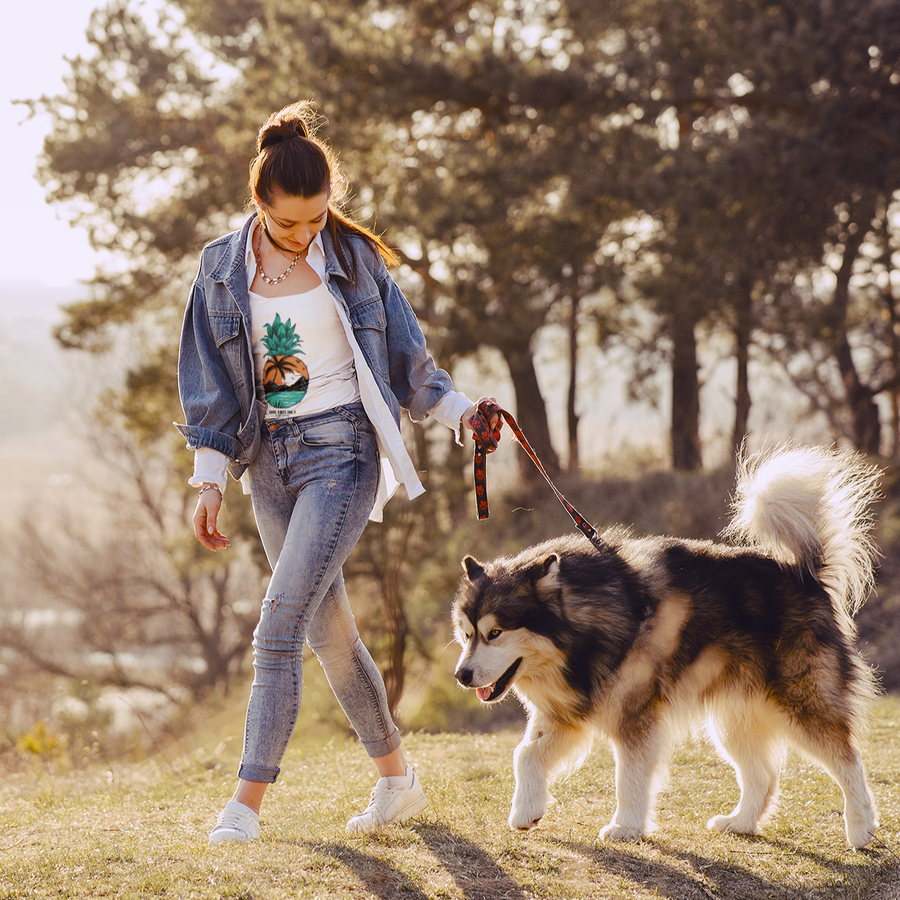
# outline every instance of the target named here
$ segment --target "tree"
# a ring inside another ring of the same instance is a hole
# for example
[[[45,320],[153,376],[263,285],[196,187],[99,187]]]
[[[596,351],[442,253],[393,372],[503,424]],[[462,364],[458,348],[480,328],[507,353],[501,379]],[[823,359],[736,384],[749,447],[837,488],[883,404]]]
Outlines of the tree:
[[[223,88],[202,75],[169,20],[155,31],[121,2],[95,14],[91,31],[96,57],[75,61],[69,96],[45,101],[59,123],[47,147],[46,173],[55,173],[54,200],[87,199],[81,218],[96,242],[130,247],[140,261],[133,271],[99,278],[96,287],[103,295],[72,311],[61,337],[82,346],[135,309],[173,301],[160,293],[161,279],[240,209],[251,134],[276,96],[316,95],[331,121],[328,131],[354,181],[364,185],[362,214],[376,208],[407,263],[417,307],[449,361],[489,342],[502,351],[516,388],[520,420],[551,471],[558,468],[531,354],[531,342],[560,298],[560,273],[568,269],[579,297],[595,289],[597,245],[605,227],[626,210],[627,169],[652,150],[653,140],[625,128],[608,128],[606,112],[622,107],[610,76],[597,73],[598,44],[585,50],[556,17],[525,0],[518,5],[486,3],[455,10],[437,22],[431,5],[315,6],[312,11],[279,2],[232,4],[220,19],[200,0],[187,0],[179,5],[186,27],[207,53],[233,68],[224,105]],[[150,183],[160,186],[153,205],[143,211],[126,210],[122,197]],[[562,43],[553,54],[529,35],[536,27],[541,38]],[[178,186],[178,195],[161,190],[165,184]]]
[[[820,316],[799,311],[789,319],[806,318],[801,331],[822,349],[838,375],[840,387],[827,401],[832,419],[841,406],[848,408],[851,440],[858,449],[877,454],[882,448],[880,415],[875,398],[894,382],[869,356],[871,329],[860,323],[881,319],[880,303],[866,313],[859,302],[878,294],[875,284],[864,285],[867,269],[860,254],[886,220],[883,214],[900,185],[897,135],[900,131],[899,7],[870,1],[856,6],[850,17],[827,5],[810,0],[772,9],[768,16],[756,19],[754,40],[762,48],[740,73],[752,87],[748,109],[752,131],[771,146],[793,183],[770,209],[769,216],[785,224],[793,213],[797,228],[780,227],[779,232],[788,237],[790,254],[784,254],[780,274],[792,269],[801,279],[794,290],[783,291],[776,280],[768,294],[777,296],[783,306],[808,293],[801,285],[826,273],[834,284]],[[887,364],[892,364],[891,338],[882,336],[877,356]],[[786,347],[797,347],[792,334],[780,326]],[[853,306],[854,281],[860,293],[856,311]],[[807,327],[817,320],[818,334]]]
[[[313,95],[329,121],[323,132],[339,150],[352,183],[360,185],[352,210],[398,245],[404,263],[398,277],[425,325],[431,347],[445,367],[487,343],[501,351],[515,388],[519,421],[552,475],[559,468],[531,348],[547,321],[570,318],[570,383],[577,372],[578,314],[602,285],[612,287],[622,306],[645,306],[658,326],[647,339],[636,329],[620,336],[640,348],[636,368],[648,370],[660,359],[672,370],[672,465],[689,470],[701,466],[698,341],[704,330],[729,329],[738,360],[732,445],[737,448],[747,433],[751,404],[750,359],[764,327],[790,329],[790,320],[770,313],[798,302],[800,279],[843,253],[848,291],[836,294],[814,342],[842,375],[843,393],[828,400],[854,405],[858,444],[874,428],[872,388],[893,384],[889,375],[867,382],[856,349],[853,272],[860,278],[865,241],[849,227],[872,234],[863,211],[887,207],[897,181],[897,12],[892,5],[868,0],[846,18],[816,0],[777,4],[756,0],[612,0],[608,3],[483,0],[450,5],[392,0],[295,4],[280,0],[178,0],[153,25],[124,0],[118,0],[91,18],[92,57],[75,60],[65,96],[40,101],[56,116],[42,167],[51,198],[69,205],[96,245],[128,251],[123,270],[98,273],[92,299],[71,309],[59,337],[71,346],[103,346],[123,324],[136,321],[160,330],[162,344],[173,347],[185,288],[172,275],[190,276],[200,246],[244,216],[246,167],[256,127],[277,104]],[[577,465],[577,418],[572,390],[568,400],[570,466]],[[162,371],[137,360],[134,375],[149,380]],[[155,381],[161,399],[172,391],[171,378]],[[523,457],[526,478],[537,473]]]
[[[157,289],[174,266],[187,266],[198,246],[239,214],[252,129],[278,97],[316,96],[329,119],[328,132],[360,190],[357,209],[366,218],[377,212],[407,263],[401,277],[446,364],[486,342],[501,350],[515,384],[520,421],[551,470],[557,466],[531,353],[533,338],[560,304],[580,303],[604,282],[636,274],[606,270],[602,237],[632,216],[652,215],[667,231],[651,269],[662,260],[662,280],[644,295],[661,320],[673,370],[673,452],[677,465],[698,465],[696,325],[721,324],[734,331],[738,371],[733,442],[744,438],[750,406],[748,364],[761,301],[788,271],[821,264],[837,211],[862,190],[887,199],[895,181],[895,8],[868,0],[846,18],[816,0],[777,5],[757,0],[725,5],[717,0],[617,0],[602,4],[573,0],[552,7],[529,0],[468,2],[450,7],[425,2],[315,3],[302,10],[283,0],[233,0],[224,11],[205,0],[181,0],[155,29],[120,3],[96,15],[92,29],[97,58],[75,61],[71,95],[48,102],[60,125],[46,148],[57,199],[88,198],[82,216],[99,243],[117,240],[143,257],[133,271],[100,277],[95,300],[74,311],[63,337],[82,344],[134,310],[176,304]],[[146,209],[130,210],[122,200],[128,191],[149,184],[179,188],[160,191]],[[212,62],[228,75],[214,81]],[[192,62],[199,46],[207,65]]]

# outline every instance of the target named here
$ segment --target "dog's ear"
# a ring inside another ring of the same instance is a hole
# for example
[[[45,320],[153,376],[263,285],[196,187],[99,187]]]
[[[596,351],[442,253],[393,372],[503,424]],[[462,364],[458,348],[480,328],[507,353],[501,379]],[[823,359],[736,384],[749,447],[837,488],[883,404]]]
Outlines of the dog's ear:
[[[527,576],[535,585],[548,577],[553,578],[558,574],[559,568],[559,558],[557,554],[553,553],[542,560],[529,566],[527,570]]]
[[[467,555],[464,559],[462,564],[468,580],[474,582],[485,576],[485,570],[482,564],[472,557]]]
[[[548,576],[555,576],[559,570],[559,558],[557,554],[553,553],[546,557],[537,568],[537,573],[536,580],[540,580]]]

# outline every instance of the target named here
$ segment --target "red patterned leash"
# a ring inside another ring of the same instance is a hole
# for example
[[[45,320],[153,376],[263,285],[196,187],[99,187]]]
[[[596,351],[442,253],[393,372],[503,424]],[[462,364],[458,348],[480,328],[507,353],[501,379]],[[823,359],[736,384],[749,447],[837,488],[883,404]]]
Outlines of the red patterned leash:
[[[474,479],[476,495],[478,520],[489,518],[486,477],[486,455],[496,450],[499,442],[503,419],[508,423],[515,437],[548,483],[559,501],[566,510],[579,530],[595,545],[599,545],[599,538],[596,530],[566,499],[553,483],[513,417],[510,413],[489,400],[481,400],[477,407],[477,413],[472,422],[475,447],[474,458]],[[489,422],[495,414],[497,418],[496,425],[491,429]]]

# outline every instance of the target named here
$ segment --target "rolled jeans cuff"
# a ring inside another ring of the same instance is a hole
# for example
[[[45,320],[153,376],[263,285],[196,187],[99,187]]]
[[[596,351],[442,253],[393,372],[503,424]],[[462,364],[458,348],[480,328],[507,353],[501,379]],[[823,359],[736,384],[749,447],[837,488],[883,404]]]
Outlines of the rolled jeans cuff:
[[[394,725],[394,732],[386,738],[375,742],[361,742],[368,756],[374,759],[386,756],[395,751],[401,746],[401,737],[398,729]]]
[[[238,773],[238,777],[245,781],[259,783],[273,784],[277,779],[280,773],[280,768],[276,769],[269,769],[248,765],[242,763],[239,768]]]

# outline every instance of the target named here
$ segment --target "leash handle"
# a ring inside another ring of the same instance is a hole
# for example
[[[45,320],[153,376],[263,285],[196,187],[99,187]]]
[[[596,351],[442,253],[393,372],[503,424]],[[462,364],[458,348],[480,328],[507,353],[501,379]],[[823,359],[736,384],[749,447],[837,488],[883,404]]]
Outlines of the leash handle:
[[[473,434],[475,446],[474,461],[474,478],[478,520],[489,518],[489,508],[487,496],[486,463],[486,456],[497,449],[499,443],[503,419],[509,425],[517,441],[523,448],[553,491],[558,500],[568,513],[579,530],[596,546],[599,540],[596,529],[575,508],[554,485],[537,455],[531,447],[514,418],[509,412],[489,400],[480,400],[477,406],[477,412],[472,421]],[[490,421],[496,414],[497,418],[495,426],[491,428]]]

